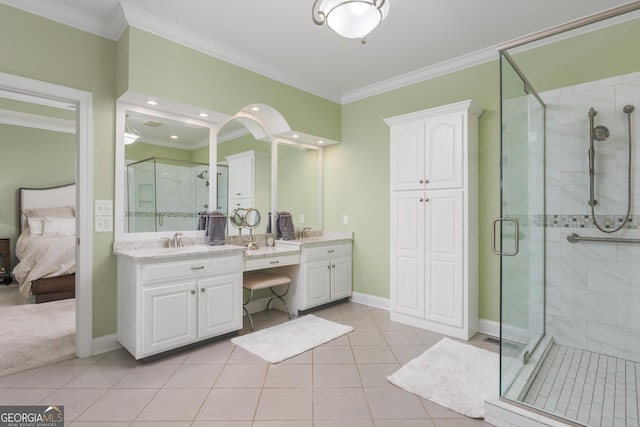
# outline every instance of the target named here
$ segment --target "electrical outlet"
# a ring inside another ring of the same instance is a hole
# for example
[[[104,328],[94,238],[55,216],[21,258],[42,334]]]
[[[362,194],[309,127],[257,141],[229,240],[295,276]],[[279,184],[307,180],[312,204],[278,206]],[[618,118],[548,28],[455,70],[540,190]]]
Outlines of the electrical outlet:
[[[113,214],[113,201],[111,200],[95,200],[95,215],[107,215],[112,216]]]
[[[348,215],[344,214],[346,215],[343,215],[343,223],[344,225],[348,225],[349,221],[349,219]]]
[[[95,220],[95,232],[108,232],[113,231],[113,220],[112,216],[104,216],[96,215]]]

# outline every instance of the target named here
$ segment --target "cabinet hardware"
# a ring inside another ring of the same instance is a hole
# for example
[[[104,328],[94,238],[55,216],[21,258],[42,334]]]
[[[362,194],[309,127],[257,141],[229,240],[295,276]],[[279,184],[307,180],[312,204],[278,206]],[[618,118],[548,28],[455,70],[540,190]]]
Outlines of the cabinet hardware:
[[[270,264],[278,264],[279,262],[279,260],[274,260],[276,261],[270,261]]]
[[[423,184],[424,182],[423,178],[422,180],[421,178],[419,181],[420,184]]]
[[[335,268],[335,265],[330,266],[333,268]]]
[[[332,253],[336,252],[332,249],[330,250],[328,250],[327,253]]]
[[[200,267],[191,267],[191,270],[194,271],[198,270],[202,270],[206,267],[202,266],[198,266]]]
[[[205,292],[205,288],[202,288],[200,289],[202,294],[203,293]]]
[[[425,179],[424,182],[425,184],[429,184],[429,179]]]
[[[194,290],[189,291],[192,293],[190,294],[194,294],[197,292]]]
[[[424,202],[424,198],[420,198],[419,201],[420,202]]]
[[[425,198],[425,202],[429,202],[431,200],[429,198]]]

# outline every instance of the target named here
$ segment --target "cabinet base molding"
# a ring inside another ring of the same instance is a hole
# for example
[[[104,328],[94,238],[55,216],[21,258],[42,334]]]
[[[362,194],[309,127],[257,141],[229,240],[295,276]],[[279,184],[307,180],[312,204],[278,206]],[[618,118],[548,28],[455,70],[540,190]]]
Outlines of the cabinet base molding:
[[[478,322],[471,322],[463,328],[455,327],[432,321],[392,311],[390,313],[390,320],[400,323],[419,328],[442,334],[455,338],[465,340],[471,339],[478,331]]]
[[[219,341],[234,337],[240,334],[237,330],[229,333],[206,339],[189,344],[169,350],[138,359],[140,361],[146,363],[156,361],[163,358],[174,355],[213,343]]]
[[[323,309],[339,304],[346,302],[348,302],[350,298],[349,297],[345,297],[345,298],[340,299],[323,304],[303,310],[298,310],[298,316],[306,314],[311,313],[318,310]]]

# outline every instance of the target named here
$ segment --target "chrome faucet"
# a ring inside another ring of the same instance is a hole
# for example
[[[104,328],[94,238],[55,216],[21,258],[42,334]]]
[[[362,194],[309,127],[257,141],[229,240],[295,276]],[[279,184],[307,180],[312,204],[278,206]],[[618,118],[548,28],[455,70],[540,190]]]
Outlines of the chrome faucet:
[[[178,247],[182,247],[184,246],[182,241],[181,236],[184,234],[180,232],[176,232],[178,233],[175,233],[172,239],[172,247],[176,248]]]
[[[304,227],[301,232],[301,239],[304,239],[305,238],[305,234],[306,232],[311,230],[311,227]]]

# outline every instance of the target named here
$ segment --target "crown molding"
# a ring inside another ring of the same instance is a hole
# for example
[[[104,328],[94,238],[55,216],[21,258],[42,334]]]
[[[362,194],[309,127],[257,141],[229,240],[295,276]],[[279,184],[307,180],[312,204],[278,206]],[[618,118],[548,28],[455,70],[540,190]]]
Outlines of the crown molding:
[[[11,125],[60,132],[74,134],[76,133],[76,125],[75,121],[62,119],[14,111],[10,110],[0,109],[0,124]]]

